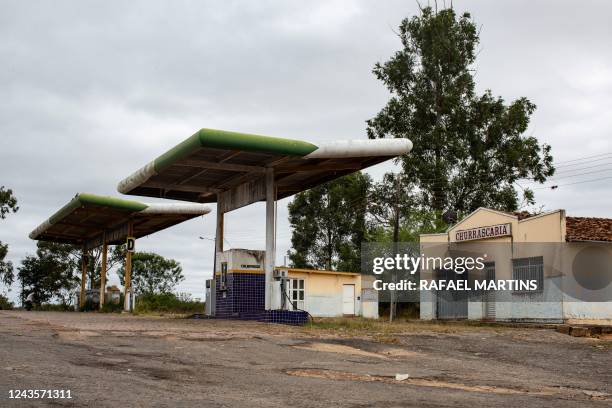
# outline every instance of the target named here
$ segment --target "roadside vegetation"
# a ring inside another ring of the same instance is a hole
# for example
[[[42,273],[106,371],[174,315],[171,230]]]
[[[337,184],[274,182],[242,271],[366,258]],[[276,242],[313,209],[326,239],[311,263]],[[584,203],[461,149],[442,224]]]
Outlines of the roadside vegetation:
[[[302,327],[304,331],[310,334],[317,334],[336,335],[346,337],[359,337],[364,336],[383,343],[394,343],[398,341],[394,336],[404,335],[412,333],[422,332],[453,333],[486,329],[497,331],[506,329],[506,327],[479,321],[426,321],[414,319],[405,319],[399,318],[390,323],[386,318],[374,319],[368,319],[356,317],[346,318],[318,318]]]
[[[161,293],[159,294],[146,294],[137,298],[135,305],[135,312],[141,314],[189,314],[204,313],[204,302],[195,301],[183,296],[180,297],[172,293]]]
[[[13,309],[13,304],[5,295],[1,294],[0,295],[0,310],[9,310]]]

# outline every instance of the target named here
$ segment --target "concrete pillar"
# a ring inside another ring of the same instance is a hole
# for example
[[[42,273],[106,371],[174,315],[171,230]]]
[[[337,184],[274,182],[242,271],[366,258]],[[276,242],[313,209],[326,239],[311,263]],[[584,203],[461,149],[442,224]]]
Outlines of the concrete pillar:
[[[81,265],[81,285],[80,292],[79,305],[82,309],[85,303],[85,296],[87,276],[87,252],[84,246],[82,250]]]
[[[206,298],[207,305],[210,301],[210,316],[216,316],[216,282],[217,278],[216,274],[221,271],[217,271],[217,255],[224,251],[224,213],[222,210],[222,195],[217,194],[216,222],[215,245],[215,251],[213,259],[214,264],[213,267],[213,275],[211,285],[211,299]]]
[[[99,308],[102,309],[105,303],[106,276],[107,274],[107,255],[108,249],[106,241],[106,236],[104,232],[103,237],[102,253],[101,262],[100,288],[99,301]]]
[[[215,247],[215,256],[217,252],[223,252],[224,232],[224,214],[221,209],[221,198],[218,194],[217,203],[216,224]],[[216,264],[215,267],[216,269]]]
[[[131,283],[132,261],[132,252],[126,250],[125,270],[124,285],[124,311],[130,312],[132,308],[131,301]],[[127,236],[132,238],[133,232],[133,224],[132,220],[128,220],[128,231]]]
[[[266,189],[266,245],[265,264],[264,268],[265,274],[265,309],[270,310],[274,308],[273,300],[276,296],[275,290],[276,286],[273,277],[273,272],[275,261],[275,225],[276,221],[275,206],[275,197],[274,172],[273,168],[267,168],[265,177]]]

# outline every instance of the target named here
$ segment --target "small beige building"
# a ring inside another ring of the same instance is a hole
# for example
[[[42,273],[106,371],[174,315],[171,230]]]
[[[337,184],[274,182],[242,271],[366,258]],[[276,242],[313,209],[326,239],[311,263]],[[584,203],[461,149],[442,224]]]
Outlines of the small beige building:
[[[423,255],[436,257],[483,256],[483,268],[459,275],[451,271],[421,269],[421,280],[454,279],[464,279],[471,283],[478,279],[501,281],[527,280],[537,282],[536,290],[513,289],[455,292],[428,290],[420,291],[420,315],[422,319],[476,319],[493,320],[608,323],[612,322],[612,219],[567,216],[563,209],[535,215],[524,212],[518,213],[507,213],[485,208],[479,208],[441,234],[424,234],[420,236],[420,248]]]
[[[285,289],[283,299],[276,299],[277,304],[285,306],[284,310],[303,310],[315,317],[361,316],[369,318],[378,318],[378,293],[372,287],[373,277],[358,273],[294,268],[280,266],[275,268],[276,284],[280,285],[283,280]],[[265,251],[242,249],[231,249],[216,254],[217,272],[214,281],[207,282],[207,297],[206,302],[209,307],[207,313],[219,317],[231,318],[256,319],[264,310],[265,277],[263,266],[265,258]]]

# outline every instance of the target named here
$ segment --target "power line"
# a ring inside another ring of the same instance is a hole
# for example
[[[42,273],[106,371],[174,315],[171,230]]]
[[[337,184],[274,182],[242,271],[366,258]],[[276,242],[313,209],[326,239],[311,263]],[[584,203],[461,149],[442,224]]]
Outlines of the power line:
[[[578,162],[567,164],[555,165],[556,168],[562,168],[575,166],[579,166],[592,163],[592,162],[596,162],[608,160],[612,159],[612,156],[605,156],[607,157],[602,157],[590,159],[585,159]]]
[[[561,164],[573,162],[580,161],[588,159],[595,158],[603,156],[611,156],[612,154],[612,152],[606,152],[608,153],[603,153],[591,156],[587,156],[569,160],[561,161],[556,164]]]
[[[608,177],[604,177],[595,179],[579,181],[575,182],[549,186],[532,189],[534,190],[551,189],[555,189],[559,187],[589,183],[603,180],[608,179],[612,179],[612,175]]]
[[[583,167],[579,168],[569,169],[563,169],[558,172],[555,172],[555,174],[559,173],[563,173],[570,172],[586,170],[588,169],[601,167],[608,166],[612,165],[612,162],[608,163],[603,163],[592,166]]]
[[[549,181],[554,181],[562,179],[571,178],[580,176],[585,175],[599,173],[610,171],[612,171],[612,168],[607,168],[609,169],[604,169],[591,171],[582,173],[572,174],[568,175],[564,175],[561,177],[554,177],[549,179]]]

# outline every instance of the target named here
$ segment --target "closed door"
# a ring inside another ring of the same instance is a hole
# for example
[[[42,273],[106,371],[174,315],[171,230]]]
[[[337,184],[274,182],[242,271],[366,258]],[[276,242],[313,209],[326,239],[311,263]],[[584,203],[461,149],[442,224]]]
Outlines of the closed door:
[[[355,285],[351,284],[343,284],[343,315],[355,315]]]
[[[451,290],[436,291],[437,309],[437,319],[467,319],[468,315],[468,300],[466,291]],[[455,280],[453,281],[468,279],[467,272],[462,275],[459,275],[452,270],[437,270],[436,275],[438,281],[442,280],[446,281]]]

